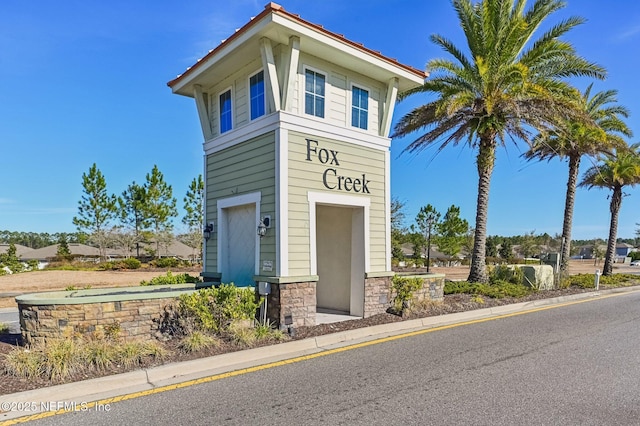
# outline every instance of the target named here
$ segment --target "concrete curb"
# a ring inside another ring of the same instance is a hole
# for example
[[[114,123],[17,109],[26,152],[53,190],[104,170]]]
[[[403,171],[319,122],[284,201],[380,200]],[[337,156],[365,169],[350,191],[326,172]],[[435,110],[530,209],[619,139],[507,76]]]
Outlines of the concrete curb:
[[[635,286],[532,301],[437,316],[384,324],[341,332],[295,341],[182,362],[169,364],[131,372],[0,396],[0,407],[4,409],[7,404],[30,403],[37,410],[0,412],[0,420],[8,420],[41,412],[41,403],[65,401],[79,404],[145,391],[150,391],[159,387],[173,385],[210,376],[321,352],[350,345],[421,330],[528,311],[564,303],[586,299],[596,299],[607,294],[639,292],[640,287]]]

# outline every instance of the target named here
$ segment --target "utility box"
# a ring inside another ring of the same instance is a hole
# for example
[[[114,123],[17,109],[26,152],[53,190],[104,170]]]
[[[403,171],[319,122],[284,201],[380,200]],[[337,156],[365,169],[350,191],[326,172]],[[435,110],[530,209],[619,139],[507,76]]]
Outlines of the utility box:
[[[268,296],[271,292],[271,284],[268,282],[261,281],[259,282],[258,283],[258,291],[259,295],[264,296]]]
[[[560,253],[547,253],[543,255],[542,255],[540,259],[542,264],[551,266],[553,269],[554,274],[559,272],[560,258]]]

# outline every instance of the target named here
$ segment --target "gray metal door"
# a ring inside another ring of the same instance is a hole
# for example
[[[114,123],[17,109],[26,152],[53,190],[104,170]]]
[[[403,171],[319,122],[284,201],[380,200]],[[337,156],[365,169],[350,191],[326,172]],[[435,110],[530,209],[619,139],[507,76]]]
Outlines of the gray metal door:
[[[250,285],[254,285],[253,277],[255,274],[255,254],[257,234],[256,233],[256,209],[254,203],[225,209],[226,216],[227,236],[226,249],[224,254],[226,267],[222,278],[223,282],[228,283],[232,282],[239,286]]]

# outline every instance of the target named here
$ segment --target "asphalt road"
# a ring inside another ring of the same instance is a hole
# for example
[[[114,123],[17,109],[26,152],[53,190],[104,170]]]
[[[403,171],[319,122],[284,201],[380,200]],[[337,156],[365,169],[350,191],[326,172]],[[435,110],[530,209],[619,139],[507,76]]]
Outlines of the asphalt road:
[[[6,324],[8,326],[11,333],[20,333],[19,317],[17,308],[0,308],[0,323]]]
[[[40,425],[112,425],[116,424],[157,425],[414,425],[520,425],[524,424],[593,425],[640,425],[640,291],[620,296],[441,330],[298,362],[186,388],[116,403],[101,409],[55,416],[33,423]]]

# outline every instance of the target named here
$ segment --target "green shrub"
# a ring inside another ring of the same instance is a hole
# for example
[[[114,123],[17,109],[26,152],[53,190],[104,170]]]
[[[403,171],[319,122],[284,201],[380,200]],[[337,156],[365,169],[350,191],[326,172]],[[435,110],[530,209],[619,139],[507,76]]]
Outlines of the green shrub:
[[[397,312],[401,312],[406,308],[413,297],[414,292],[422,288],[423,282],[422,278],[416,277],[411,278],[395,275],[392,279],[392,290],[395,295],[394,300],[394,308]]]
[[[127,258],[121,262],[125,265],[126,269],[139,269],[142,265],[142,264],[138,259],[134,258]]]
[[[72,262],[51,262],[46,265],[46,270],[59,270],[82,271],[89,271],[93,270],[100,269],[100,265],[97,265],[92,262],[88,262],[74,261]]]
[[[43,368],[45,377],[53,381],[64,380],[83,367],[82,358],[83,358],[80,347],[74,339],[58,339],[48,341],[43,350],[44,363]]]
[[[623,287],[638,284],[640,277],[630,274],[614,274],[606,276],[602,275],[600,278],[600,285],[612,287]],[[595,288],[595,274],[578,274],[567,277],[562,283],[564,287],[574,286],[586,289],[591,288]]]
[[[562,287],[568,287],[573,286],[583,288],[595,288],[595,278],[593,274],[578,274],[570,276],[563,281]]]
[[[196,330],[183,338],[178,346],[183,352],[190,353],[197,352],[210,347],[217,347],[220,343],[216,338],[209,335],[204,332]]]
[[[93,340],[87,343],[84,349],[84,358],[87,364],[95,366],[96,369],[101,370],[105,370],[116,362],[116,358],[118,353],[114,344],[114,341],[110,339],[102,339],[98,340]]]
[[[174,275],[169,271],[167,271],[166,275],[162,276],[155,277],[148,281],[141,281],[140,284],[142,286],[165,285],[179,284],[188,283],[197,283],[201,281],[198,277],[194,277],[186,273]]]
[[[138,269],[143,265],[138,259],[134,258],[126,258],[126,259],[115,261],[108,261],[102,262],[98,264],[98,269],[103,270],[113,270],[134,269]]]
[[[288,337],[283,331],[273,327],[271,323],[268,320],[267,323],[258,325],[254,329],[254,333],[256,337],[257,341],[279,342],[282,341],[287,340]]]
[[[39,377],[43,375],[44,361],[44,357],[42,352],[20,347],[16,347],[4,356],[5,371],[9,374],[24,379],[30,379]]]
[[[515,297],[513,298],[523,297],[536,291],[521,284],[515,284],[505,281],[496,281],[492,284],[474,283],[469,283],[465,281],[455,282],[449,281],[445,283],[444,294],[457,294],[462,293],[467,294],[484,296],[494,298]]]
[[[213,288],[209,289],[202,289],[190,294],[184,294],[179,297],[179,304],[176,311],[175,328],[174,332],[179,330],[182,325],[180,320],[182,316],[192,317],[195,321],[195,325],[200,328],[207,331],[218,332],[220,327],[214,313],[215,309],[213,292],[216,289]]]
[[[513,284],[524,284],[524,272],[522,268],[516,267],[509,267],[505,265],[499,265],[491,269],[489,279],[491,283],[502,281],[509,282]]]
[[[238,320],[254,320],[259,305],[259,301],[256,301],[255,293],[253,289],[248,287],[237,287],[232,284],[222,284],[214,290],[214,298],[216,305],[220,307],[221,311],[221,322],[230,322]]]
[[[101,262],[97,265],[97,269],[102,270],[114,270],[118,269],[115,262],[111,261],[107,261],[105,262]]]
[[[8,324],[2,322],[1,324],[0,322],[0,335],[3,334],[8,334],[10,330],[10,328]]]
[[[231,341],[239,345],[246,347],[250,347],[255,345],[258,340],[258,337],[254,329],[250,327],[240,325],[236,325],[234,322],[226,331],[227,335],[230,337]]]
[[[59,339],[51,339],[44,343],[39,343],[27,348],[18,347],[4,355],[4,366],[7,373],[24,379],[35,378],[41,378],[57,382],[65,379],[76,373],[91,370],[104,370],[110,366],[119,364],[131,367],[140,364],[144,359],[149,357],[159,359],[165,358],[168,352],[156,342],[118,342],[108,336],[104,337],[97,336],[80,338],[76,336]]]
[[[189,294],[184,294],[179,297],[178,304],[175,309],[167,309],[160,321],[160,328],[164,333],[186,335],[191,331],[187,329],[192,326],[200,330],[217,333],[226,329],[234,322],[246,320],[253,322],[260,302],[256,299],[254,290],[248,287],[240,288],[230,284],[223,284],[216,288],[201,289]]]
[[[149,263],[153,266],[160,268],[173,268],[186,265],[184,264],[186,263],[178,259],[174,258],[166,257],[168,258],[161,258],[155,259]]]

